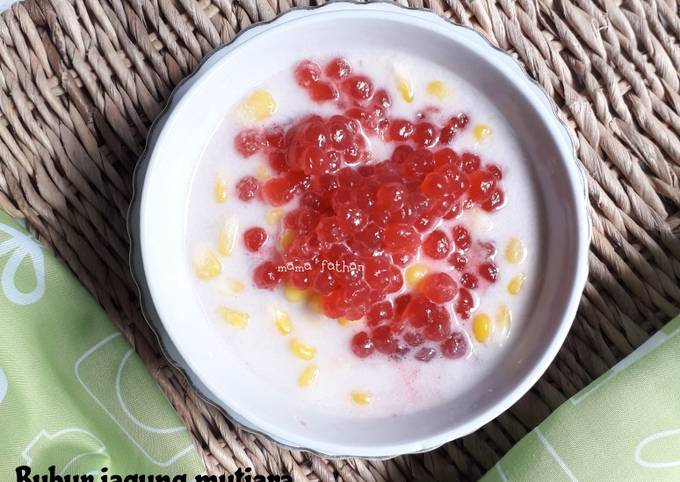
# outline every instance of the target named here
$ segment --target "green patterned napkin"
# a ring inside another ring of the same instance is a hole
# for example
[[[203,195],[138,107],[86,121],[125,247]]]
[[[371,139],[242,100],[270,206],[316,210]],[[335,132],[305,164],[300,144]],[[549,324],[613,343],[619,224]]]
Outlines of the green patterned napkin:
[[[680,335],[680,316],[667,325],[631,354],[560,407],[538,427],[528,434],[483,478],[481,482],[554,482],[570,481],[593,482],[680,482]]]
[[[46,252],[22,229],[4,213],[0,213],[0,383],[0,482],[16,480],[16,466],[29,465],[35,473],[48,474],[48,467],[54,465],[58,474],[98,474],[103,467],[108,467],[108,474],[196,474],[204,471],[188,433],[138,357],[91,297],[65,268]]]

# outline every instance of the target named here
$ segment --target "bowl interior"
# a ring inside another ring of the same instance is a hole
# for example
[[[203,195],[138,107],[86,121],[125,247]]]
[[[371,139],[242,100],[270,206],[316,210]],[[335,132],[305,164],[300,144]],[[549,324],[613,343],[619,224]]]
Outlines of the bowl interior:
[[[485,43],[474,32],[447,24],[433,15],[387,7],[369,8],[352,5],[295,17],[253,34],[198,77],[170,114],[151,154],[142,192],[140,212],[140,237],[144,271],[151,297],[167,333],[193,373],[229,413],[247,421],[249,427],[273,436],[276,440],[331,455],[386,456],[428,449],[472,431],[502,412],[531,386],[552,360],[569,327],[582,285],[587,234],[584,200],[570,145],[547,103],[511,61]],[[186,261],[185,228],[186,205],[192,176],[205,146],[230,109],[246,91],[303,56],[316,56],[339,45],[351,49],[354,45],[388,47],[424,57],[456,72],[490,99],[506,117],[522,145],[524,158],[536,176],[545,210],[545,244],[543,276],[530,319],[524,320],[522,330],[501,366],[463,395],[422,411],[402,416],[395,422],[379,418],[331,417],[313,407],[300,407],[273,392],[243,371],[228,368],[237,364],[230,353],[229,344],[204,317],[192,283],[194,278]]]

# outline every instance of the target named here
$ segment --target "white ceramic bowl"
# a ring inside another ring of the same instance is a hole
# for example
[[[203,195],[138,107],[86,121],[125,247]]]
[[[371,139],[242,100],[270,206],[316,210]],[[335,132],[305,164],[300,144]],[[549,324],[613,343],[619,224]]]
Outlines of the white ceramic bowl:
[[[153,127],[146,152],[136,172],[135,196],[130,215],[130,232],[132,239],[132,265],[149,322],[154,327],[169,358],[183,370],[198,390],[246,429],[262,433],[283,444],[332,456],[385,457],[428,450],[474,431],[509,408],[536,382],[555,356],[570,327],[586,279],[589,233],[584,186],[565,127],[561,124],[545,94],[528,78],[511,56],[495,49],[471,29],[454,25],[430,12],[406,9],[387,3],[360,4],[334,3],[315,9],[296,10],[245,31],[235,41],[212,54],[199,70],[176,90],[167,109]],[[330,417],[309,407],[278,401],[265,385],[234,369],[228,343],[203,316],[186,260],[184,219],[192,174],[204,147],[234,101],[252,87],[305,55],[321,55],[325,44],[351,47],[359,43],[394,48],[438,62],[471,82],[508,118],[538,179],[545,209],[551,214],[546,216],[544,277],[531,314],[500,367],[462,396],[395,419]]]

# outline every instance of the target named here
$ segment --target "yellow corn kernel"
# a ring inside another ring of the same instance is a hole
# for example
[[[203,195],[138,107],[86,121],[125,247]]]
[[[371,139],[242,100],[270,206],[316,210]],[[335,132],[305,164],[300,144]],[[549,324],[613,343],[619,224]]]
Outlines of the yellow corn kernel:
[[[298,289],[290,284],[285,284],[283,288],[284,295],[287,300],[291,302],[296,303],[301,301],[305,299],[306,295],[306,291]]]
[[[238,221],[234,218],[229,218],[224,224],[219,234],[218,245],[218,251],[223,256],[229,256],[232,252],[236,242],[238,227]]]
[[[401,76],[397,76],[396,80],[396,84],[397,90],[404,101],[408,103],[412,103],[414,99],[413,89],[410,82],[405,78]]]
[[[417,263],[410,266],[406,269],[405,275],[407,283],[412,287],[417,285],[429,272],[429,268],[425,265],[421,263]]]
[[[359,391],[354,391],[350,394],[353,402],[359,405],[368,405],[372,400],[372,396],[370,393]]]
[[[307,298],[307,303],[309,308],[315,313],[322,313],[321,298],[320,294],[314,293]]]
[[[481,141],[488,137],[488,136],[492,134],[492,130],[488,125],[484,124],[476,124],[473,129],[473,135],[477,141]]]
[[[472,321],[472,327],[474,336],[477,341],[481,343],[485,342],[490,336],[493,330],[493,325],[491,320],[489,316],[485,314],[481,313],[475,316]]]
[[[507,305],[501,305],[498,310],[496,317],[496,325],[501,333],[505,336],[509,333],[512,317],[511,311]]]
[[[299,339],[295,338],[290,341],[289,348],[294,355],[298,358],[304,360],[311,360],[316,355],[317,351],[314,347],[306,344]]]
[[[275,323],[274,321],[275,326],[282,335],[288,335],[292,330],[292,323],[287,313],[280,310],[276,310],[274,316]]]
[[[255,177],[262,181],[266,180],[269,176],[269,171],[266,166],[262,165],[260,165],[257,169],[255,173]]]
[[[303,388],[305,388],[312,384],[316,379],[318,375],[318,369],[315,364],[310,364],[303,370],[298,379],[298,385]]]
[[[337,319],[337,322],[342,326],[348,326],[360,320],[350,320],[344,317],[341,317]]]
[[[441,100],[446,97],[450,93],[443,81],[439,80],[435,80],[428,83],[426,88],[428,93],[433,96]]]
[[[272,226],[276,226],[279,222],[281,219],[283,214],[282,210],[278,208],[274,208],[267,212],[265,216],[265,219],[268,224]]]
[[[245,290],[246,286],[244,283],[238,280],[233,279],[228,282],[227,286],[230,292],[237,294],[241,293]]]
[[[199,279],[207,279],[216,277],[222,272],[222,265],[220,261],[212,250],[207,249],[197,257],[194,262],[194,268],[196,275]]]
[[[227,196],[227,185],[224,179],[218,178],[215,183],[213,191],[214,200],[218,203],[222,203],[226,200]]]
[[[242,106],[243,112],[249,117],[259,122],[272,116],[276,110],[276,103],[274,98],[270,92],[262,89],[256,89],[245,101]]]
[[[524,274],[520,273],[512,278],[509,282],[507,288],[508,293],[515,295],[519,294],[522,288],[526,278]]]
[[[295,231],[291,230],[285,230],[281,235],[279,239],[279,248],[283,250],[284,249],[290,245],[295,238]]]
[[[240,328],[244,328],[247,326],[250,315],[244,312],[243,312],[225,307],[221,307],[219,310],[222,318],[229,324],[235,327]]]
[[[505,258],[509,263],[516,264],[522,263],[524,261],[526,254],[526,250],[524,246],[520,240],[516,238],[511,238],[508,243],[504,254]]]

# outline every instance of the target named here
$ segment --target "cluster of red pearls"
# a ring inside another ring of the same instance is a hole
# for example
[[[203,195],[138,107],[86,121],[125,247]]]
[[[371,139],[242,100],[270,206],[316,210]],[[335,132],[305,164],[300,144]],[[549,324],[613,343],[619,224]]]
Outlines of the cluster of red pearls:
[[[411,353],[417,360],[428,361],[440,353],[447,358],[459,358],[467,352],[467,337],[455,328],[449,306],[464,321],[477,306],[473,290],[496,281],[498,274],[493,243],[476,241],[466,227],[453,221],[465,210],[476,206],[491,213],[505,204],[501,170],[469,152],[458,153],[447,146],[470,123],[466,114],[458,114],[437,125],[431,118],[435,108],[427,109],[411,120],[390,117],[391,98],[384,89],[377,89],[369,77],[356,73],[345,59],[335,58],[323,66],[305,59],[294,70],[295,79],[315,103],[334,102],[343,113],[328,117],[309,115],[284,128],[279,126],[241,131],[234,140],[237,151],[247,158],[259,153],[265,156],[276,175],[263,183],[248,175],[236,183],[237,197],[246,203],[257,199],[273,207],[295,205],[283,217],[283,227],[295,234],[291,242],[277,250],[254,269],[253,280],[260,289],[273,289],[283,281],[320,299],[323,313],[330,318],[365,319],[366,327],[352,338],[351,347],[356,356],[367,357],[376,351],[397,358]],[[422,255],[441,269],[429,274],[410,291],[404,290],[404,268]],[[260,226],[246,230],[243,241],[249,251],[258,252],[268,237]],[[395,146],[389,160],[376,160],[368,148],[371,137]],[[304,270],[280,271],[280,265],[307,266]],[[332,269],[329,265],[341,265],[343,269]]]

